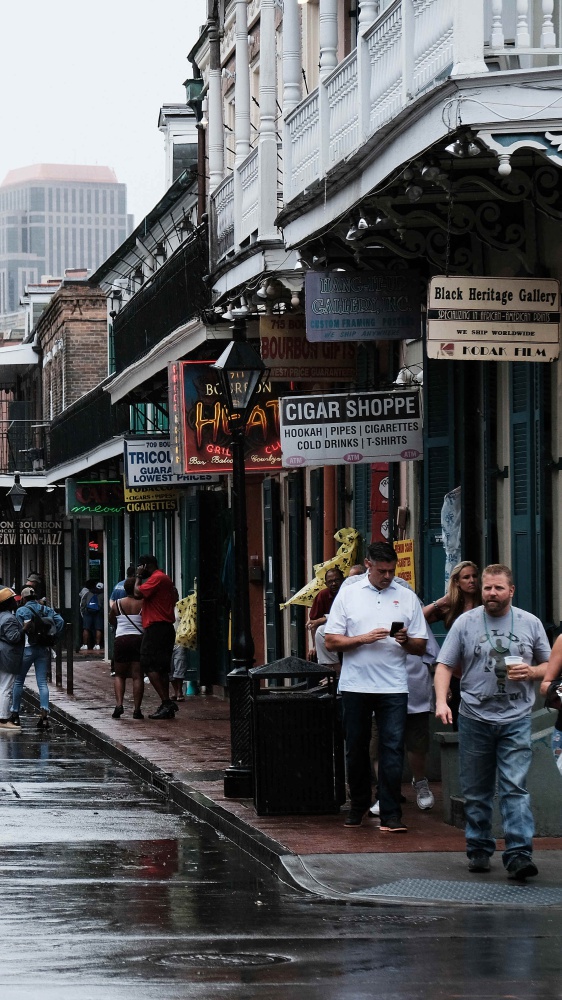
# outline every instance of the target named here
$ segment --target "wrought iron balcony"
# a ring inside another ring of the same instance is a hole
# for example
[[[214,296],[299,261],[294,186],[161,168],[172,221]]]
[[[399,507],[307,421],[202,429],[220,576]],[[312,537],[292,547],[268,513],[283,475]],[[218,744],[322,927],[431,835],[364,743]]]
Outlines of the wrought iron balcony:
[[[48,468],[63,464],[83,454],[87,454],[114,437],[129,431],[129,407],[125,404],[112,405],[109,393],[105,391],[102,383],[73,404],[51,422]]]
[[[7,419],[0,419],[0,474],[5,474],[17,472],[42,474],[46,467],[48,424],[41,421],[11,417]],[[25,404],[10,404],[11,408]]]

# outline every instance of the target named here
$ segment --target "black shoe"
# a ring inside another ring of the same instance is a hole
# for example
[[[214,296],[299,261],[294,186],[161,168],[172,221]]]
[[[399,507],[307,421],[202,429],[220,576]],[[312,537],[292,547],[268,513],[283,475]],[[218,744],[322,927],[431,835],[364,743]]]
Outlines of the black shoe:
[[[135,709],[133,713],[133,719],[144,719],[144,715],[140,709]]]
[[[364,814],[362,810],[358,810],[351,808],[344,822],[344,827],[356,827],[361,826]]]
[[[468,863],[468,871],[475,873],[482,873],[490,871],[490,857],[485,851],[477,851],[470,855]]]
[[[508,877],[519,881],[523,881],[527,878],[538,875],[538,869],[530,857],[526,855],[517,855],[511,860],[507,866]]]
[[[384,823],[381,820],[380,828],[380,832],[389,833],[407,833],[407,828],[400,818],[392,817]]]
[[[50,727],[49,716],[40,716],[40,717],[37,723],[37,730],[48,730]]]
[[[175,711],[174,706],[170,703],[163,702],[160,706],[157,711],[149,715],[149,719],[157,720],[168,719],[175,719]]]
[[[19,713],[15,712],[11,712],[10,720],[14,725],[21,726],[21,723]]]
[[[124,708],[121,704],[120,706],[116,706],[113,712],[111,717],[114,719],[119,719],[124,712]]]

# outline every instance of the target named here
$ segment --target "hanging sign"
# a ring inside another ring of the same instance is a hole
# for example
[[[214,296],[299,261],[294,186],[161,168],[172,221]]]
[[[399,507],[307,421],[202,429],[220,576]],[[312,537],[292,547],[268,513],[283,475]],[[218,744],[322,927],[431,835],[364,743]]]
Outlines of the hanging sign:
[[[306,323],[305,316],[288,314],[279,316],[261,316],[259,328],[261,357],[269,369],[271,378],[276,380],[293,381],[318,381],[324,379],[340,381],[353,381],[356,377],[356,343],[330,343],[326,342],[312,343],[306,339]]]
[[[550,362],[559,358],[560,322],[560,285],[556,279],[533,279],[478,277],[453,277],[437,276],[431,280],[428,291],[428,324],[427,353],[429,358],[455,360],[530,361]]]
[[[122,482],[118,480],[114,481],[78,481],[68,478],[66,482],[66,513],[71,516],[109,515],[121,513],[125,508]]]
[[[280,428],[283,466],[291,468],[309,465],[328,465],[417,460],[422,458],[422,419],[420,389],[406,389],[386,392],[362,392],[285,397],[280,399]]]
[[[421,311],[420,278],[417,271],[391,272],[365,272],[315,271],[306,272],[305,284],[306,338],[310,341],[353,341],[407,339],[419,339],[421,335]]]
[[[173,362],[169,367],[170,403],[170,420],[172,432],[172,452],[175,462],[184,473],[232,473],[231,439],[226,414],[221,400],[219,373],[211,367],[212,362],[183,362]],[[247,472],[263,472],[282,468],[279,437],[279,401],[272,389],[270,381],[261,384],[251,413],[247,421],[245,439],[245,468]]]
[[[4,520],[0,521],[0,545],[39,545],[44,546],[61,545],[63,540],[63,522],[59,520],[36,521],[24,519],[25,520],[12,521]]]
[[[129,488],[125,485],[124,490],[124,498],[127,512],[166,511],[176,511],[178,508],[179,491],[174,489],[160,488]]]
[[[170,439],[153,438],[144,440],[125,440],[125,484],[130,487],[143,487],[167,485],[171,486],[218,481],[218,476],[197,473],[185,474],[177,471],[174,465],[172,457],[172,445]]]

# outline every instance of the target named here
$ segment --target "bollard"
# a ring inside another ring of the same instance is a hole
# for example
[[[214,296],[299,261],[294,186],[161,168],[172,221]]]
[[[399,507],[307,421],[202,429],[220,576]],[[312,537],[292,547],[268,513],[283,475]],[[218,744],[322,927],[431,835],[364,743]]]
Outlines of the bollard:
[[[66,688],[67,694],[72,695],[73,693],[73,664],[74,652],[73,631],[73,627],[71,623],[67,623],[66,628],[67,644],[66,675]],[[62,685],[62,675],[61,677],[61,687]]]

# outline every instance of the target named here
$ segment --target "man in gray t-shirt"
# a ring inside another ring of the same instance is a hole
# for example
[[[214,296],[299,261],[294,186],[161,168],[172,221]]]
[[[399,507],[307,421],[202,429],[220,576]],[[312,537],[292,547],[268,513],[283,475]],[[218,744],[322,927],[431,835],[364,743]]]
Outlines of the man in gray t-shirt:
[[[435,675],[436,715],[445,725],[453,721],[447,701],[451,672],[459,666],[461,670],[461,704],[459,714],[459,761],[461,789],[465,802],[467,852],[470,872],[487,872],[496,845],[492,835],[492,811],[497,771],[499,793],[505,840],[503,863],[510,877],[520,880],[538,874],[532,859],[532,840],[534,827],[526,779],[531,760],[531,712],[535,696],[533,682],[544,675],[551,650],[542,624],[534,615],[512,606],[514,587],[511,571],[505,566],[497,564],[486,567],[482,575],[482,606],[461,615],[454,623],[442,647]]]

